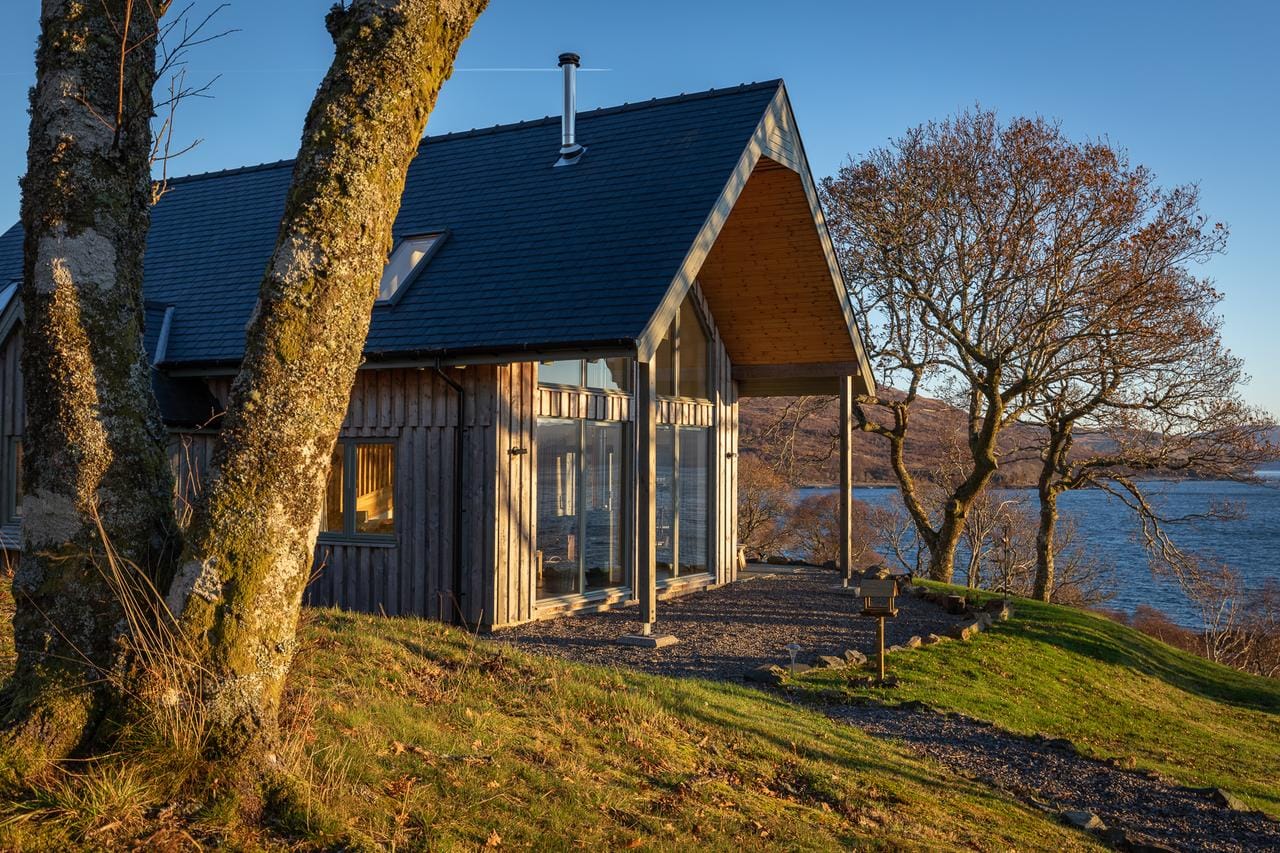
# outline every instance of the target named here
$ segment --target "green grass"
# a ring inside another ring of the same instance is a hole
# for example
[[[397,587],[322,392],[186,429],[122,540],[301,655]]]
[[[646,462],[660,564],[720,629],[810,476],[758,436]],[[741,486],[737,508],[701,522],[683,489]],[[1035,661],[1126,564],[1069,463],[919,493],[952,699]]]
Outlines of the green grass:
[[[0,824],[0,849],[50,849],[185,839],[223,840],[234,849],[474,849],[492,847],[554,849],[839,849],[1081,849],[1093,846],[1091,839],[986,787],[773,695],[725,684],[658,677],[539,658],[429,622],[317,611],[309,615],[288,698],[289,764],[303,780],[287,808],[275,809],[265,829],[228,826],[214,811],[192,812],[170,801],[163,780],[122,771],[136,757],[116,757],[10,806]]]
[[[939,710],[961,712],[1013,732],[1070,738],[1083,753],[1153,769],[1185,785],[1223,787],[1270,814],[1280,816],[1280,681],[1247,675],[1180,651],[1109,619],[1077,609],[1018,599],[1014,617],[966,643],[952,642],[889,655],[889,671],[900,679],[899,687],[889,690],[850,687],[846,677],[822,673],[802,679],[802,690],[889,702],[917,700]]]

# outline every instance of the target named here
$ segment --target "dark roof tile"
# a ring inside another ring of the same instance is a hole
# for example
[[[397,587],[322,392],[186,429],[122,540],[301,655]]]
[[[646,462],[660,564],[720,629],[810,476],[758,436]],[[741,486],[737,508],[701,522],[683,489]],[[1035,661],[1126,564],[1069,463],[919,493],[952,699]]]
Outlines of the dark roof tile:
[[[573,167],[553,168],[559,145],[558,117],[426,138],[411,168],[394,232],[398,237],[444,227],[451,235],[395,305],[375,307],[366,352],[378,355],[517,350],[592,342],[635,341],[651,318],[781,83],[775,81],[581,113],[577,132],[588,153]],[[166,350],[166,364],[237,361],[243,354],[245,328],[276,238],[292,171],[292,160],[174,179],[153,213],[146,264],[147,349],[153,353],[165,305],[175,307]],[[17,225],[0,238],[0,281],[21,275],[21,233]]]

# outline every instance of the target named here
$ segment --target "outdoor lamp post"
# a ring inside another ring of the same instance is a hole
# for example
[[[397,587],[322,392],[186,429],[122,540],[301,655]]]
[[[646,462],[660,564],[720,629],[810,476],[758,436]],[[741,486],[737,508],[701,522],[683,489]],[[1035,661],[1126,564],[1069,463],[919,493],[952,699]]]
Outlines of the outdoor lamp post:
[[[863,598],[863,606],[862,615],[877,618],[878,681],[883,683],[885,679],[885,618],[897,616],[896,598],[898,590],[896,579],[890,578],[864,578],[861,583],[861,590]]]

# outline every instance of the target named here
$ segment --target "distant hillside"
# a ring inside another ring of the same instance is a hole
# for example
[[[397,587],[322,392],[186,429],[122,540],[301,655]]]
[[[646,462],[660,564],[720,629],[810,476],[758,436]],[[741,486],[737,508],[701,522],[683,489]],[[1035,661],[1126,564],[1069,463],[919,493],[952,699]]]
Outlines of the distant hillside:
[[[935,471],[944,458],[945,437],[963,428],[963,413],[946,403],[935,399],[921,398],[912,407],[911,435],[907,444],[907,461],[914,471]],[[834,451],[822,461],[838,432],[838,406],[833,398],[825,409],[806,420],[796,436],[798,456],[808,461],[798,467],[802,483],[814,485],[829,485],[838,482],[838,456]],[[1039,462],[1026,449],[1037,442],[1037,431],[1031,426],[1016,425],[1005,431],[998,484],[1009,486],[1034,484]],[[793,398],[752,398],[742,400],[740,407],[741,431],[740,437],[741,453],[748,455],[757,454],[762,432],[777,421]],[[876,436],[859,432],[854,435],[854,476],[857,482],[890,483],[894,480],[888,462],[886,441]],[[1077,439],[1077,445],[1085,448],[1104,440],[1084,434]]]

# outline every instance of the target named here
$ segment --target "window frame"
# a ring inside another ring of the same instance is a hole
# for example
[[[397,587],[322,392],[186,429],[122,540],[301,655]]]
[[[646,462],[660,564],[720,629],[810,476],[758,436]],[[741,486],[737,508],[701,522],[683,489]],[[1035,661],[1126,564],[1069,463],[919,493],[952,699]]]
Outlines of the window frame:
[[[409,241],[434,238],[434,242],[425,252],[422,258],[410,271],[406,278],[391,296],[385,299],[375,299],[374,308],[395,306],[424,273],[425,269],[445,242],[450,233],[448,229],[436,229],[401,235],[395,241],[383,269],[384,274],[387,265],[397,252]]]
[[[343,528],[342,532],[321,530],[318,537],[318,542],[333,543],[392,545],[398,544],[399,524],[399,513],[393,510],[399,503],[400,485],[396,470],[399,449],[397,439],[385,437],[340,437],[335,444],[343,449],[342,458],[343,462],[342,507]],[[392,450],[393,533],[363,533],[356,530],[356,518],[353,510],[356,502],[357,478],[352,475],[356,468],[357,448],[362,445],[386,445]]]
[[[613,395],[630,398],[634,397],[634,389],[636,381],[636,358],[630,355],[594,356],[585,355],[575,358],[539,359],[537,363],[539,367],[537,385],[546,388],[567,390],[584,391],[594,394]],[[632,390],[593,387],[587,384],[588,363],[594,361],[606,361],[622,358],[628,362],[627,380]],[[542,378],[541,366],[546,363],[576,361],[579,366],[579,378],[577,384],[546,381]]]

